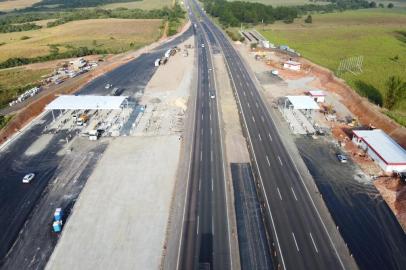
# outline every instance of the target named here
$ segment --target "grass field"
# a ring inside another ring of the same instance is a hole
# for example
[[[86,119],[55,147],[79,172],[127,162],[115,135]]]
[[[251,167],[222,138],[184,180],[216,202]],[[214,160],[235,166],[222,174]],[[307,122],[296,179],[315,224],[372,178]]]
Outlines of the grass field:
[[[123,51],[137,48],[150,43],[158,39],[161,33],[160,29],[162,22],[161,20],[104,19],[97,19],[93,20],[84,20],[71,22],[55,27],[29,31],[0,34],[0,43],[6,43],[0,47],[0,62],[13,57],[32,57],[49,54],[49,44],[56,44],[61,45],[61,50],[64,45],[71,45],[75,47],[84,46],[91,48],[107,49],[113,52]],[[21,40],[23,36],[29,37],[29,39]]]
[[[311,2],[308,0],[245,0],[243,1],[250,2],[255,2],[264,4],[268,5],[277,6],[291,6],[295,5],[314,4],[323,4],[323,2]],[[233,0],[236,1],[241,1],[239,0]]]
[[[385,83],[389,76],[394,75],[399,76],[406,82],[406,32],[402,35],[398,31],[406,31],[406,12],[395,10],[388,13],[387,9],[383,12],[378,9],[372,10],[362,10],[328,14],[313,14],[313,24],[304,24],[303,19],[298,19],[292,24],[277,23],[264,28],[258,27],[264,36],[274,43],[279,44],[286,44],[300,52],[304,57],[331,70],[336,71],[341,59],[353,56],[364,56],[363,74],[356,76],[346,72],[342,77],[361,94],[382,103],[386,91]],[[402,99],[391,113],[392,117],[400,122],[406,123],[406,100]]]
[[[42,0],[7,0],[5,1],[1,1],[0,4],[0,11],[5,11],[3,12],[11,11],[15,9],[19,9],[29,7],[36,3],[40,2]]]
[[[137,9],[135,8],[148,10],[153,9],[157,9],[161,8],[165,6],[170,6],[173,4],[173,0],[141,0],[143,1],[138,1],[123,3],[115,3],[102,6],[100,7],[102,8],[109,9],[113,9],[117,8],[122,7],[130,9]]]
[[[23,92],[25,88],[33,86],[35,84],[40,82],[43,76],[51,73],[53,69],[42,69],[36,70],[21,68],[14,68],[12,69],[0,70],[0,108],[6,105],[8,100],[16,97],[19,93]]]

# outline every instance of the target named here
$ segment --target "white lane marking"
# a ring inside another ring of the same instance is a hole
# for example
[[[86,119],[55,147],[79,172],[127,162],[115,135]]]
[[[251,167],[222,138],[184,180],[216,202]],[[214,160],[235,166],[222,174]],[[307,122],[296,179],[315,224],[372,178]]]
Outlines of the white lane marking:
[[[269,167],[270,165],[270,161],[267,155],[266,154],[266,158],[268,165]]]
[[[203,121],[203,112],[201,118]]]
[[[199,232],[199,215],[197,218],[197,228],[196,233],[198,236]]]
[[[318,252],[318,250],[312,235],[310,232],[310,236],[313,244],[316,251],[317,254]]]
[[[250,104],[248,102],[247,104],[248,108],[250,108]]]
[[[254,96],[252,91],[250,91],[252,98]]]
[[[241,80],[239,83],[242,88],[242,85]]]
[[[211,114],[209,114],[209,118],[211,122]]]
[[[262,141],[262,139],[260,135],[261,134],[258,134],[259,140]]]
[[[279,155],[278,157],[279,161],[281,165],[282,167],[283,165],[282,161]]]
[[[200,153],[200,161],[202,161],[202,150]]]
[[[279,193],[280,200],[282,200],[282,198],[279,188],[277,186],[278,195]]]
[[[243,90],[243,95],[246,96],[245,90],[244,92]]]
[[[256,107],[259,108],[258,102],[256,102]]]
[[[211,149],[211,162],[213,162],[213,151]]]
[[[203,136],[203,127],[201,130],[201,136]]]
[[[255,122],[255,119],[252,115],[253,122]]]
[[[211,189],[213,192],[213,185],[214,187],[213,182],[213,178],[211,178]]]
[[[297,198],[294,190],[292,186],[291,189],[291,190],[293,194],[296,201],[298,201],[298,199]]]
[[[201,189],[201,179],[199,177],[199,192]]]
[[[271,141],[273,140],[271,134],[269,133],[268,135]]]
[[[269,204],[269,202],[267,196],[265,196],[265,200],[267,205],[267,209],[269,213],[271,219],[271,223],[274,234],[275,232],[275,237],[276,243],[278,248],[282,266],[283,269],[286,270],[286,267],[282,250],[280,244],[278,235],[273,217]],[[231,71],[230,64],[226,61],[225,61],[229,74],[231,78],[231,81],[234,86],[234,88],[236,88],[236,84],[233,75]],[[266,193],[263,183],[263,179],[260,170],[258,170],[259,176],[261,183],[262,191],[263,191],[265,195]],[[248,140],[251,148],[253,148],[253,146],[250,134],[248,132]],[[257,158],[255,154],[255,152],[253,152],[254,161],[258,168],[258,163]],[[242,113],[243,120],[245,124],[246,127],[247,125],[247,121],[244,113]],[[236,96],[237,98],[237,103],[241,105],[240,95],[239,97],[238,92]],[[230,233],[228,234],[229,238],[229,245],[231,251],[230,237]],[[229,261],[232,263],[232,260]],[[230,45],[227,46],[230,47]],[[233,267],[230,268],[233,269]],[[228,218],[227,221],[229,220]],[[178,258],[179,260],[179,255]],[[178,263],[177,266],[179,265]]]
[[[210,127],[210,133],[212,136],[213,132],[212,127]]]
[[[298,244],[295,237],[295,234],[292,232],[293,239],[295,243],[297,250],[298,252],[299,250]]]

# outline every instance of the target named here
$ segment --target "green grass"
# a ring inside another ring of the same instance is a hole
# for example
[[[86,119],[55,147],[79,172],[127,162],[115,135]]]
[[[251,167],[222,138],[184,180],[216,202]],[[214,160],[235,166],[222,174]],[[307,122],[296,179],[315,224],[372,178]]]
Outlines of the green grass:
[[[0,70],[0,107],[8,106],[8,103],[16,98],[20,94],[29,88],[33,87],[39,84],[43,76],[51,73],[53,69],[42,69],[36,70],[21,68],[13,68],[13,69]]]
[[[243,1],[250,2],[255,2],[264,4],[268,5],[277,6],[292,6],[296,5],[315,4],[323,4],[326,2],[311,2],[308,0],[245,0]],[[242,1],[240,0],[233,0],[236,1]]]
[[[265,27],[264,31],[262,27],[258,28],[267,39],[276,44],[286,44],[298,51],[306,58],[335,72],[341,59],[353,56],[364,56],[363,74],[357,76],[347,73],[342,75],[349,85],[361,94],[368,97],[376,103],[381,104],[385,95],[385,81],[392,75],[399,76],[406,82],[406,35],[399,34],[398,31],[406,31],[406,12],[395,9],[391,12],[375,9],[373,10],[362,10],[328,14],[313,14],[313,24],[304,24],[303,19],[298,19],[291,25],[279,23]],[[388,114],[400,123],[406,123],[406,100],[400,100],[392,111]],[[393,60],[397,55],[398,61]]]

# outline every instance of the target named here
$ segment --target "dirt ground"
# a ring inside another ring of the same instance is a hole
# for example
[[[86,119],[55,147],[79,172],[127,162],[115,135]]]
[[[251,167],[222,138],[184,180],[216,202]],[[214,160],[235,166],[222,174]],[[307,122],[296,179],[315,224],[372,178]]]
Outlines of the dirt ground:
[[[293,89],[289,90],[289,94],[300,94],[305,92],[306,88],[311,88],[324,90],[331,96],[333,96],[349,110],[358,120],[361,125],[371,125],[383,130],[399,143],[401,146],[406,147],[406,129],[395,122],[383,113],[383,109],[371,103],[365,98],[360,96],[345,83],[342,79],[335,77],[332,72],[305,59],[301,58],[292,59],[303,64],[300,71],[292,71],[283,69],[282,66],[283,61],[290,60],[289,56],[273,51],[265,51],[265,61],[257,61],[253,58],[257,53],[252,51],[246,46],[242,44],[238,46],[241,53],[252,66],[256,66],[257,72],[261,74],[274,70],[278,70],[280,78],[288,82],[300,80],[304,78],[315,78],[305,83],[306,87]],[[282,82],[269,88],[265,84],[264,88],[269,91],[272,96],[277,96],[284,92],[286,88]]]

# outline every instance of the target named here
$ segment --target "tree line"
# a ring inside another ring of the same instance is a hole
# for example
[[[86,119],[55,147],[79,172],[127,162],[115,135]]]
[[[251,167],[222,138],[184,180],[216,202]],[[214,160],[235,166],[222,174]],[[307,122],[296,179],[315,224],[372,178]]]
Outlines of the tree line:
[[[231,2],[224,0],[203,0],[205,10],[211,15],[219,18],[221,24],[222,24],[226,27],[233,27],[238,26],[242,23],[256,24],[261,23],[269,24],[279,20],[290,24],[298,15],[305,14],[311,11],[316,12],[326,12],[341,11],[351,9],[370,8],[370,2],[363,0],[331,0],[329,4],[323,5],[310,4],[298,6],[283,7],[276,7],[259,3],[236,1]]]
[[[185,13],[181,7],[176,3],[172,8],[164,7],[160,9],[147,10],[137,9],[118,8],[111,10],[97,8],[91,9],[74,9],[62,11],[43,12],[13,13],[0,17],[0,32],[4,33],[9,32],[16,32],[32,30],[42,28],[33,22],[48,19],[55,19],[55,20],[47,23],[47,27],[52,27],[76,20],[97,19],[115,18],[128,19],[165,19],[171,22],[176,22],[181,18],[185,18]]]

